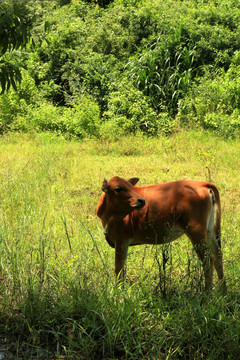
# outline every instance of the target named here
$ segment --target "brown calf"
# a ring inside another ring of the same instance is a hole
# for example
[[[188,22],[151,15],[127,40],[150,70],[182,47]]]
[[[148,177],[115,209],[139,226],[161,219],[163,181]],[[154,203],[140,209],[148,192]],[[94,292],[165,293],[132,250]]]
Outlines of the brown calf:
[[[164,244],[174,240],[185,234],[189,237],[203,265],[205,280],[205,287],[208,291],[212,287],[213,271],[213,264],[224,291],[226,287],[223,272],[221,245],[220,239],[221,231],[221,211],[219,194],[217,189],[212,183],[186,180],[164,183],[156,185],[140,187],[135,186],[139,179],[133,178],[126,180],[116,176],[108,180],[104,179],[102,186],[103,192],[97,206],[97,214],[101,219],[106,239],[110,246],[115,247],[115,272],[117,277],[124,278],[124,266],[127,256],[128,246],[144,244]]]

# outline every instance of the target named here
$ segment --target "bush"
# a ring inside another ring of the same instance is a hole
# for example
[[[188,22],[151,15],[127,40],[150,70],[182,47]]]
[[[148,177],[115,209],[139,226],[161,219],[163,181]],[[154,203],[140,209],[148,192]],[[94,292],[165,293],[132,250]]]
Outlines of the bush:
[[[0,134],[9,131],[53,131],[68,136],[75,136],[81,138],[89,136],[98,136],[100,125],[100,112],[99,107],[95,100],[90,95],[84,95],[76,97],[73,103],[69,104],[69,107],[62,107],[56,106],[46,99],[47,93],[56,91],[54,82],[44,83],[39,92],[33,80],[24,72],[23,80],[19,88],[18,92],[11,90],[0,97]]]
[[[232,64],[228,71],[223,70],[218,74],[216,75],[208,73],[201,79],[199,84],[194,86],[194,87],[188,96],[182,101],[180,106],[179,117],[182,124],[198,123],[205,128],[212,129],[222,135],[227,136],[233,136],[240,135],[240,66]]]
[[[233,137],[238,135],[239,137],[240,133],[240,110],[236,109],[229,115],[221,111],[206,114],[203,120],[202,124],[204,128],[210,129],[215,131],[219,134],[226,137]]]
[[[86,137],[98,136],[100,127],[100,110],[98,104],[94,100],[94,99],[89,96],[83,95],[85,96],[80,97],[76,104],[74,104],[72,109],[68,108],[63,111],[63,116],[67,122],[67,132],[73,135],[81,138]]]
[[[20,130],[27,130],[25,125],[19,127],[16,123],[18,117],[22,119],[20,122],[22,123],[24,118],[27,114],[29,110],[38,100],[39,96],[37,93],[37,89],[33,81],[25,71],[23,71],[23,78],[20,86],[19,87],[18,92],[11,90],[0,96],[0,132],[1,134],[13,129]]]
[[[98,135],[100,123],[99,124],[100,113],[99,108],[95,101],[90,96],[82,96],[77,103],[68,108],[64,107],[57,107],[49,103],[43,103],[39,106],[31,109],[28,114],[28,123],[33,125],[37,131],[53,131],[66,136],[69,137],[75,136],[79,138],[90,136],[96,136]]]
[[[130,133],[135,134],[139,132],[150,135],[156,135],[162,128],[165,133],[171,132],[171,122],[168,115],[164,112],[159,115],[152,109],[149,103],[148,98],[143,95],[141,91],[138,90],[132,85],[125,80],[117,86],[118,90],[112,91],[108,101],[108,111],[104,113],[105,121],[101,128],[101,132],[102,136],[106,136],[110,133],[114,134],[119,137]]]

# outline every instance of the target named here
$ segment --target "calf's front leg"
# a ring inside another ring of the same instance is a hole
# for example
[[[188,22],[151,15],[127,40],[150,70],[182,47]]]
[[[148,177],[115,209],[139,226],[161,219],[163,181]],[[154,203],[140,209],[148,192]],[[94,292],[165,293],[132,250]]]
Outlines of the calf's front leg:
[[[115,274],[117,279],[121,282],[123,282],[125,278],[126,272],[125,265],[127,257],[128,248],[129,244],[128,241],[119,240],[121,241],[116,241],[115,246]]]

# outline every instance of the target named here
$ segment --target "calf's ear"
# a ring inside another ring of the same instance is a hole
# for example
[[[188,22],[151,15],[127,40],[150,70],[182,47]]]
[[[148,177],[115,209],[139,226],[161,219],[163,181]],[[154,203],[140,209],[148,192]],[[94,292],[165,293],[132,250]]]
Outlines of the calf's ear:
[[[135,177],[131,178],[127,181],[130,182],[134,187],[136,185],[139,180],[139,178]]]
[[[101,189],[102,189],[103,192],[107,193],[109,189],[109,187],[108,182],[106,178],[104,178]]]

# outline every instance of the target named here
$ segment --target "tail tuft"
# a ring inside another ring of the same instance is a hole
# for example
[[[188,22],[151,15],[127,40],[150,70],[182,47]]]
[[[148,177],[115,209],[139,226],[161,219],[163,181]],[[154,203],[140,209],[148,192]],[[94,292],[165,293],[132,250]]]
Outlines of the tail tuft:
[[[212,189],[209,189],[209,193],[212,201],[212,205],[214,206],[216,202],[215,197],[215,195]]]

